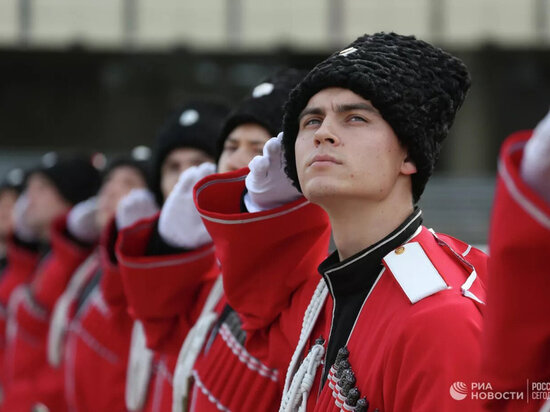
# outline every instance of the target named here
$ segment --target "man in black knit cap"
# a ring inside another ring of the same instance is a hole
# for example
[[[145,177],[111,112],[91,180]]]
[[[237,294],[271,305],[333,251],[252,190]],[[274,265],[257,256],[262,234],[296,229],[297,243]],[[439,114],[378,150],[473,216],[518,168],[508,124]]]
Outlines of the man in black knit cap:
[[[59,262],[51,257],[53,246],[64,242],[65,229],[57,229],[64,224],[64,217],[72,206],[96,194],[100,183],[100,173],[93,165],[91,156],[80,154],[66,155],[50,152],[43,156],[41,165],[29,173],[23,194],[17,200],[14,211],[14,233],[8,245],[8,263],[0,285],[0,308],[5,309],[9,307],[11,311],[1,310],[0,323],[3,361],[2,376],[5,392],[2,407],[6,410],[30,409],[37,396],[37,374],[40,364],[26,352],[23,346],[27,344],[36,347],[41,344],[17,326],[21,305],[32,309],[37,317],[41,319],[45,318],[46,310],[36,301],[34,292],[38,285],[55,288],[57,286],[44,281],[47,272],[59,274],[73,271],[73,260]],[[79,245],[71,249],[74,255],[85,257],[90,251],[89,245]]]
[[[163,207],[158,220],[158,232],[173,254],[151,253],[142,257],[143,243],[147,241],[148,224],[143,222],[138,226],[122,232],[118,244],[118,255],[130,303],[136,302],[134,312],[139,314],[144,325],[147,339],[156,354],[168,360],[168,367],[173,368],[171,352],[175,347],[180,356],[174,374],[174,411],[189,410],[202,412],[219,410],[219,402],[231,409],[248,402],[261,411],[274,406],[280,397],[280,388],[271,373],[264,374],[265,365],[258,366],[261,370],[253,369],[241,370],[242,358],[248,356],[245,352],[235,353],[233,343],[241,345],[244,337],[238,316],[225,303],[222,292],[220,271],[209,236],[195,208],[192,193],[193,185],[203,177],[218,171],[227,172],[245,168],[252,158],[261,152],[266,141],[280,130],[283,114],[283,107],[289,92],[306,74],[294,69],[283,69],[268,77],[253,89],[228,115],[217,137],[217,165],[207,163],[184,171]],[[237,394],[227,388],[236,385],[242,380],[264,390]],[[210,377],[190,391],[191,373],[201,376],[206,372]],[[141,279],[149,278],[156,283],[156,298],[150,303],[150,288]],[[151,316],[153,306],[163,309],[156,317]],[[211,345],[217,349],[211,352],[206,347]],[[167,313],[179,322],[168,319]],[[210,330],[217,318],[217,325]],[[201,370],[194,373],[191,368]]]
[[[433,170],[439,150],[471,83],[467,69],[459,59],[412,36],[381,33],[363,36],[317,65],[291,93],[285,109],[283,134],[267,143],[263,155],[252,160],[246,182],[248,211],[258,212],[247,218],[230,214],[226,204],[221,208],[212,198],[216,190],[228,199],[240,187],[233,182],[204,181],[196,190],[198,207],[212,236],[228,279],[248,269],[247,282],[237,286],[262,303],[254,310],[229,298],[229,302],[243,317],[250,336],[267,336],[267,343],[254,349],[258,356],[277,350],[281,360],[290,360],[280,411],[402,411],[477,410],[482,407],[470,389],[477,378],[486,256],[463,242],[422,227],[422,212],[416,205]],[[318,238],[326,235],[319,227],[322,217],[306,225],[308,218],[318,212],[305,202],[301,195],[328,214],[337,250],[322,262],[303,264]],[[226,281],[227,297],[238,296],[237,287]],[[246,255],[246,265],[229,256]],[[270,206],[264,203],[269,186]],[[265,260],[269,250],[275,259]],[[296,322],[296,313],[306,314]],[[289,343],[296,348],[287,353]],[[274,194],[279,194],[278,202],[273,201]],[[287,229],[275,230],[268,225]]]

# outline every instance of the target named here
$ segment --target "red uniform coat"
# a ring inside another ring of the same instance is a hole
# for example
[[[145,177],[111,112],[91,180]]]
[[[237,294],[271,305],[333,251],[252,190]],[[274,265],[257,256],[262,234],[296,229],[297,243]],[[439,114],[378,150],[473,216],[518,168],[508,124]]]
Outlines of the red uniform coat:
[[[120,232],[117,244],[117,253],[130,314],[136,319],[142,322],[145,332],[148,347],[154,351],[155,355],[154,375],[149,386],[145,410],[150,411],[172,410],[172,376],[179,350],[187,334],[197,319],[210,290],[219,274],[219,270],[214,253],[213,244],[208,244],[193,251],[173,255],[145,256],[145,251],[154,229],[157,216],[140,222]]]
[[[187,411],[193,412],[240,411],[258,410],[265,411],[276,411],[281,398],[284,373],[270,367],[251,355],[246,349],[240,336],[243,332],[239,325],[238,314],[232,312],[228,319],[216,322],[215,327],[207,334],[207,338],[200,353],[195,362],[192,373],[192,384]],[[222,296],[216,308],[216,312],[220,315],[226,304],[226,299]]]
[[[498,411],[538,411],[543,402],[544,392],[548,393],[548,386],[536,388],[536,382],[548,383],[550,378],[550,271],[547,261],[550,250],[550,206],[521,180],[519,171],[524,146],[532,132],[518,132],[507,139],[501,149],[498,180],[490,233],[490,257],[489,262],[490,278],[487,302],[487,312],[484,337],[484,357],[483,368],[486,380],[492,384],[493,389],[501,391],[521,391],[526,396],[521,400],[493,403],[492,408]]]
[[[125,387],[129,348],[133,321],[127,312],[127,304],[117,263],[112,262],[109,256],[109,245],[113,243],[114,221],[104,233],[99,248],[99,269],[101,273],[99,282],[84,302],[69,324],[64,355],[65,385],[65,392],[70,411],[81,412],[110,411],[125,411]],[[93,281],[91,275],[88,280]]]
[[[42,403],[52,410],[59,411],[66,410],[63,394],[63,372],[50,367],[46,358],[46,348],[50,317],[54,304],[65,288],[73,273],[89,254],[92,250],[77,245],[65,236],[65,219],[59,219],[53,224],[51,243],[51,252],[34,275],[30,286],[22,285],[13,293],[9,303],[8,336],[5,354],[6,394],[3,410],[13,412],[21,410],[26,412],[36,403]]]
[[[472,383],[479,366],[481,321],[480,304],[476,300],[484,300],[485,255],[460,241],[441,235],[437,238],[424,227],[409,243],[416,243],[423,252],[421,262],[424,267],[434,268],[430,273],[442,280],[445,287],[428,294],[413,305],[408,297],[406,288],[396,281],[397,276],[388,269],[383,272],[364,304],[348,343],[350,364],[357,378],[357,389],[371,402],[371,407],[386,411],[418,410],[427,411],[475,410],[481,407],[480,401],[467,405],[468,399],[459,401],[451,398],[450,389],[455,382]],[[319,256],[318,241],[328,234],[328,220],[303,199],[273,210],[252,214],[240,214],[239,202],[244,186],[245,170],[231,174],[206,177],[194,187],[197,206],[214,241],[224,274],[224,287],[229,303],[243,317],[243,327],[249,335],[247,343],[249,351],[262,360],[283,370],[287,367],[297,342],[305,310],[320,279],[312,255]],[[319,391],[320,371],[318,367],[309,397],[308,410],[340,410],[328,383]],[[331,324],[332,303],[329,295],[309,336],[303,357],[319,335],[327,339]],[[302,224],[307,218],[317,222],[317,226],[310,225],[306,231],[288,236],[288,228]],[[461,291],[468,279],[473,284],[468,287],[474,298]],[[404,253],[413,258],[406,267],[415,268],[415,254]],[[416,273],[398,273],[408,279]]]

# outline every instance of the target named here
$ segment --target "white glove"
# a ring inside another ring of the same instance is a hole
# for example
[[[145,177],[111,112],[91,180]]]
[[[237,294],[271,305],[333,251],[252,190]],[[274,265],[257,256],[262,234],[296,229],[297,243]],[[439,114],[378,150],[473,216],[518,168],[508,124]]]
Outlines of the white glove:
[[[199,180],[215,172],[216,166],[212,163],[204,163],[199,166],[191,167],[182,172],[176,184],[165,202],[160,214],[158,229],[161,236],[165,242],[171,246],[190,249],[194,249],[207,243],[211,242],[211,238],[206,229],[195,206],[193,198],[193,187]]]
[[[537,126],[534,131],[532,136],[527,143],[524,150],[523,158],[521,162],[520,171],[522,179],[546,201],[550,203],[550,111],[541,122]]]
[[[96,242],[100,235],[100,230],[96,220],[97,204],[97,197],[94,196],[75,205],[70,211],[67,218],[67,228],[70,234],[80,241],[91,243]]]
[[[265,145],[263,149],[263,155],[254,157],[249,165],[250,172],[247,176],[245,181],[248,191],[244,198],[244,201],[248,211],[252,213],[272,209],[298,199],[301,195],[284,172],[284,160],[282,154],[282,140],[283,134],[281,131],[278,136],[269,140]]]
[[[121,230],[132,225],[139,220],[155,215],[159,211],[153,194],[149,190],[142,188],[137,189],[132,189],[129,194],[122,198],[118,204],[115,217],[117,228]]]
[[[28,225],[26,216],[29,204],[29,200],[27,194],[23,193],[17,200],[14,206],[13,211],[14,231],[17,238],[25,242],[32,242],[37,240],[38,236],[32,228]]]

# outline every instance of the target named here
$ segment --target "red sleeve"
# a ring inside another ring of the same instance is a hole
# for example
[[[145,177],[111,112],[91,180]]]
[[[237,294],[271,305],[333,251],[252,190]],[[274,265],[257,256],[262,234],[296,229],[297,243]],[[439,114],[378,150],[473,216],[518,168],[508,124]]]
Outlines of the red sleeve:
[[[208,244],[193,251],[173,255],[145,256],[145,251],[158,217],[152,217],[138,222],[120,233],[116,248],[124,289],[128,300],[129,310],[132,316],[143,322],[148,346],[158,352],[177,356],[184,338],[198,317],[210,289],[220,272],[215,257],[213,245]]]
[[[490,234],[489,283],[484,338],[483,367],[488,379],[500,388],[525,390],[527,380],[547,382],[550,378],[550,277],[548,258],[550,254],[550,205],[546,203],[522,181],[519,171],[524,146],[530,136],[531,132],[518,132],[508,138],[501,149],[497,187],[492,217]],[[531,410],[538,410],[537,402],[530,401]],[[496,410],[506,410],[501,406]]]
[[[273,346],[272,354],[286,346],[293,348],[297,341],[304,312],[313,291],[320,278],[316,267],[327,256],[330,233],[329,219],[322,209],[302,198],[278,208],[258,213],[241,213],[240,204],[247,168],[236,172],[209,176],[195,185],[195,200],[199,211],[216,247],[216,253],[221,263],[224,287],[228,302],[241,316],[243,329],[247,332],[247,350],[265,361],[266,346],[254,341],[256,337],[265,338],[270,334],[269,345]],[[277,335],[286,342],[277,345]],[[281,362],[288,364],[288,358]]]
[[[92,247],[83,247],[77,244],[66,236],[66,218],[64,217],[57,220],[53,223],[51,241],[51,253],[50,253],[32,281],[31,287],[34,299],[48,311],[51,311],[56,301],[66,288],[71,277],[80,264],[89,256],[93,249]]]
[[[471,300],[459,296],[454,303],[432,304],[432,299],[428,298],[416,304],[413,313],[405,319],[401,319],[401,324],[395,328],[394,344],[389,345],[390,350],[383,380],[385,411],[403,411],[407,410],[423,412],[440,411],[483,411],[483,400],[471,399],[469,391],[473,382],[479,382],[480,348],[479,343],[482,325],[482,316]],[[457,400],[452,397],[450,391],[452,385],[461,383],[465,385],[467,394],[464,399]]]
[[[40,260],[40,254],[25,248],[16,244],[13,238],[8,243],[7,256],[8,262],[0,282],[0,305],[6,307],[12,292],[17,286],[30,280]]]
[[[126,309],[127,302],[123,287],[121,275],[118,263],[113,261],[112,256],[114,247],[118,233],[116,228],[116,224],[113,218],[102,234],[99,246],[99,254],[102,273],[100,285],[105,300],[107,304]]]

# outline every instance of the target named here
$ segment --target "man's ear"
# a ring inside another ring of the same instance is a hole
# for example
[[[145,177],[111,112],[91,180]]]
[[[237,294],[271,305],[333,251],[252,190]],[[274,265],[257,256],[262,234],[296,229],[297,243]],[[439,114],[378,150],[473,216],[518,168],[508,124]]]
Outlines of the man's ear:
[[[402,174],[407,175],[411,175],[416,173],[417,172],[417,168],[415,163],[410,156],[407,156],[403,161],[400,170]]]

